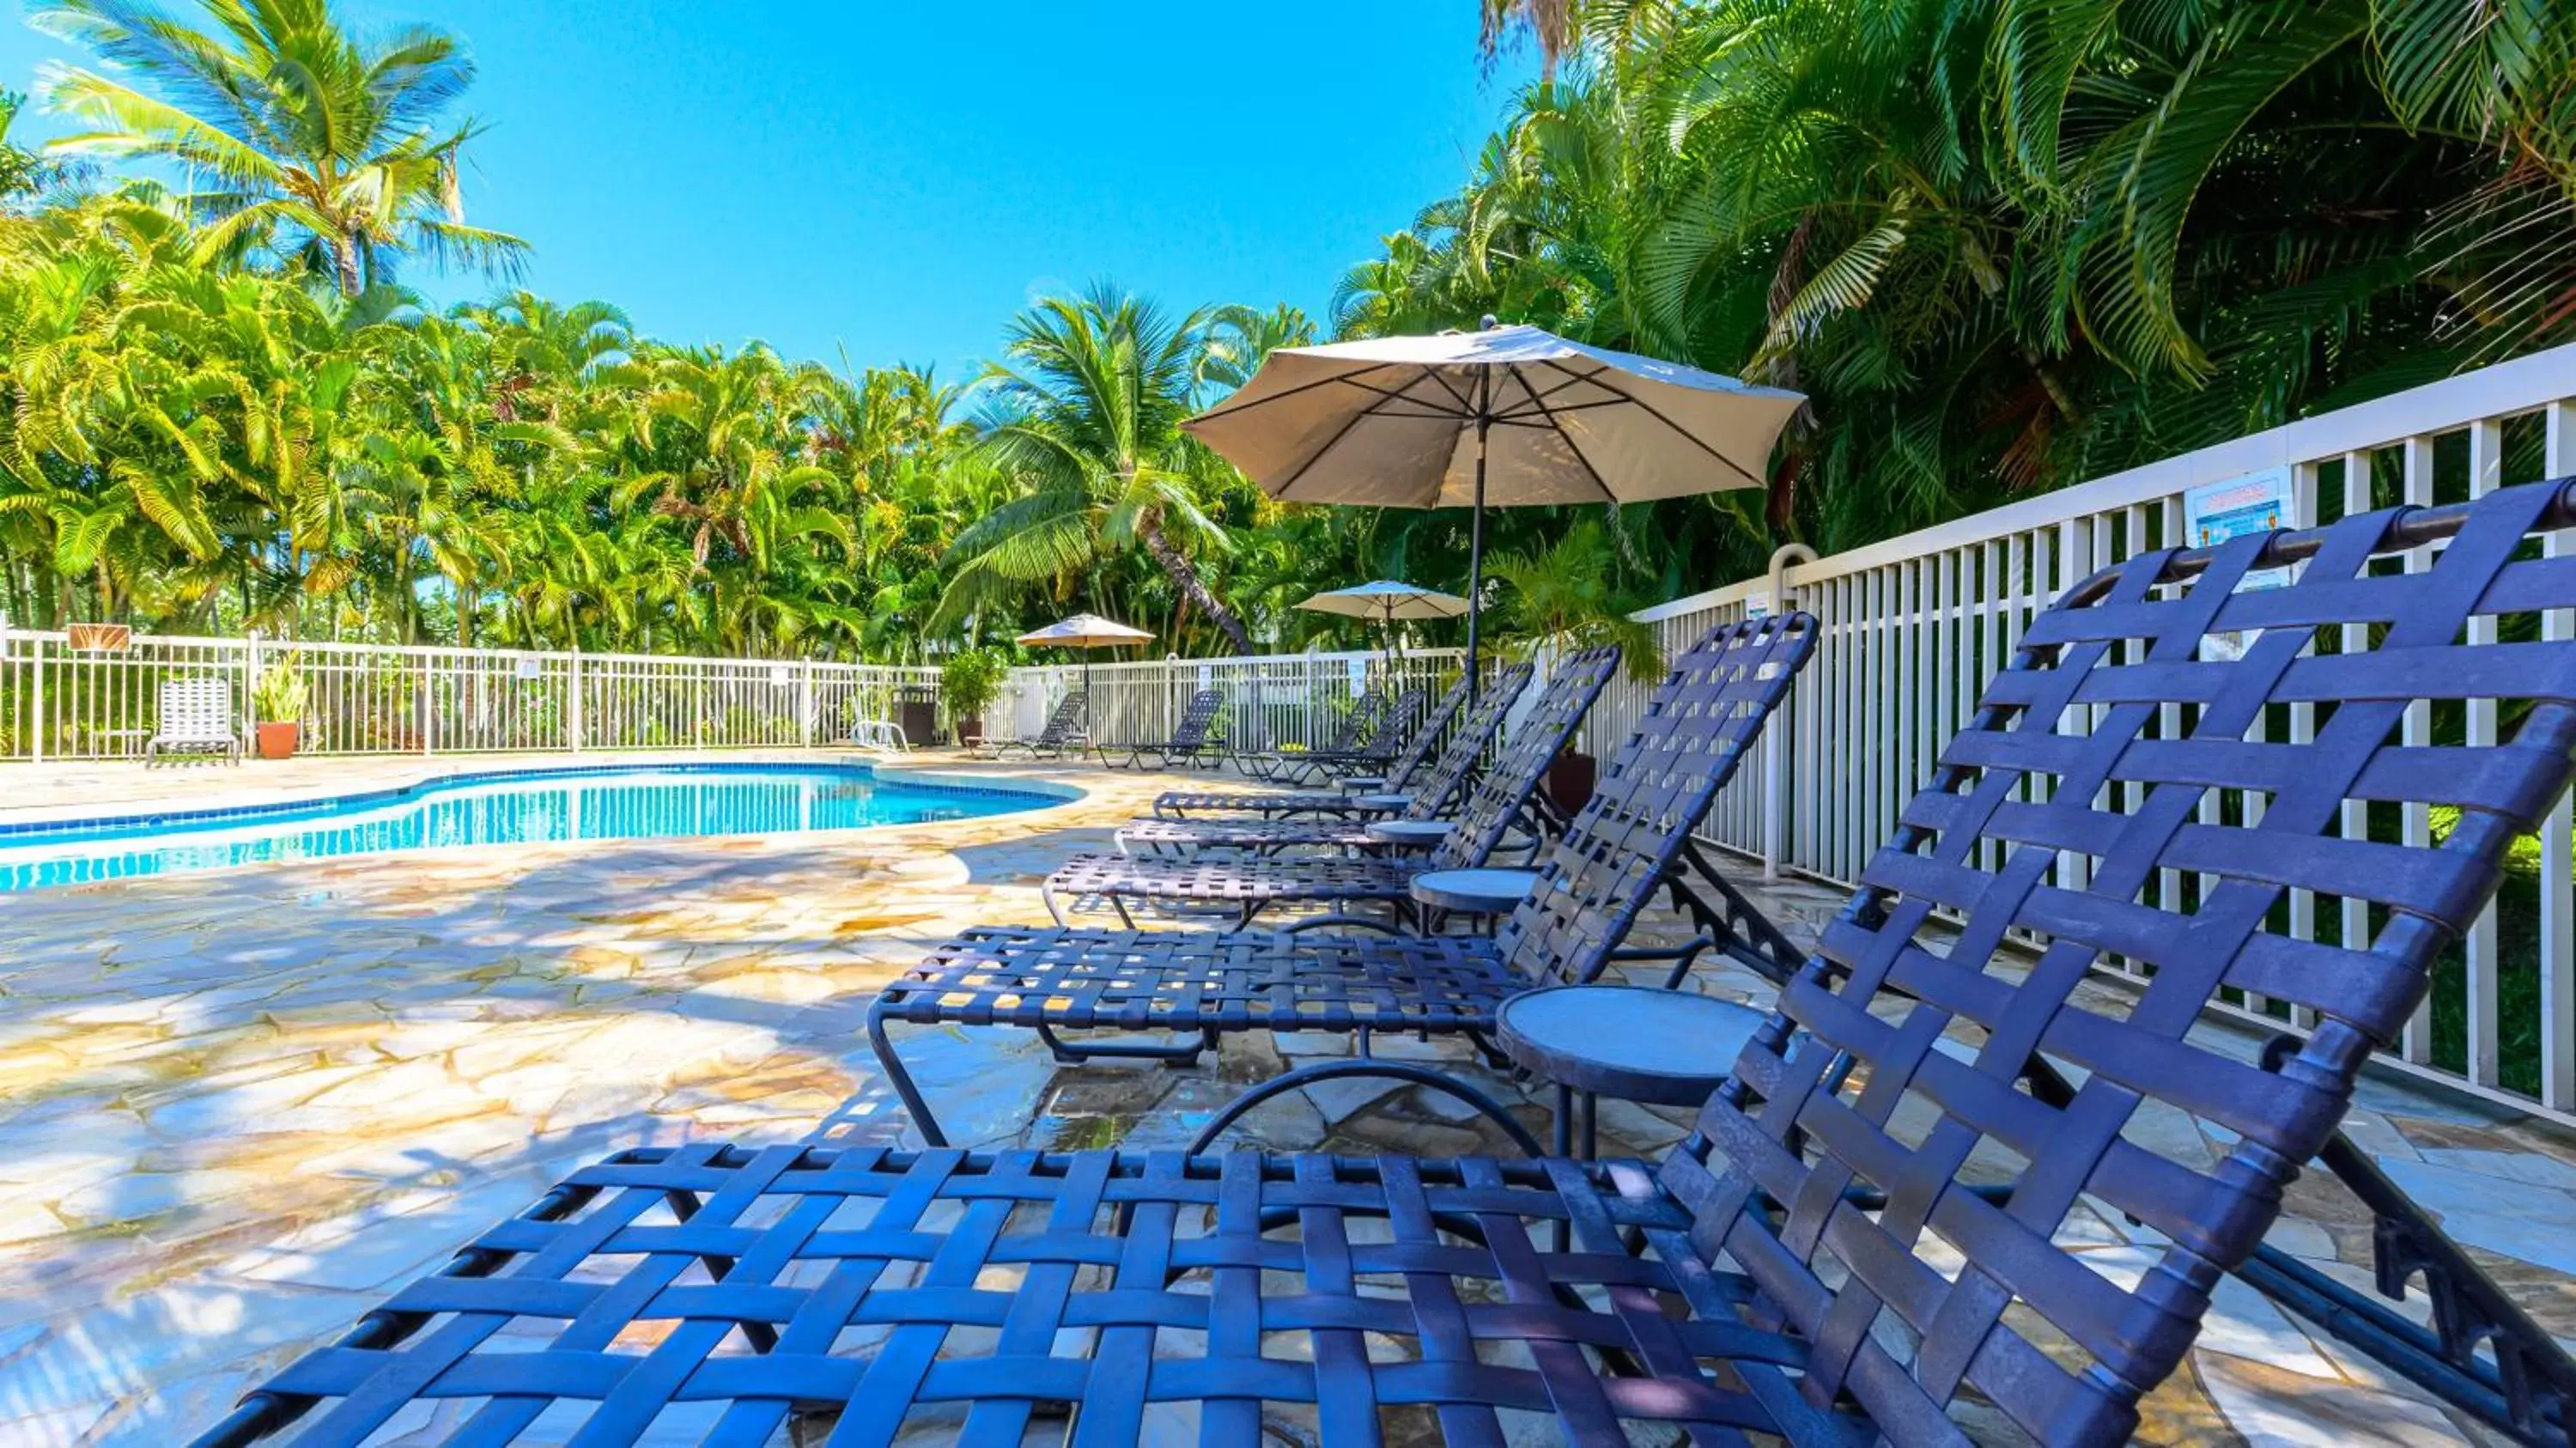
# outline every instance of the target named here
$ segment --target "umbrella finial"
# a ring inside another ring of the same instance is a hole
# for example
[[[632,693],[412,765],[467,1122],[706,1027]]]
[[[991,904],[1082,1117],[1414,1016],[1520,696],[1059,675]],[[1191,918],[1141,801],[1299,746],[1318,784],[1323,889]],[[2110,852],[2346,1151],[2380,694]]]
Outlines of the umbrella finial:
[[[1488,313],[1483,315],[1480,320],[1480,330],[1487,331],[1496,330],[1500,324],[1498,318],[1493,314]]]

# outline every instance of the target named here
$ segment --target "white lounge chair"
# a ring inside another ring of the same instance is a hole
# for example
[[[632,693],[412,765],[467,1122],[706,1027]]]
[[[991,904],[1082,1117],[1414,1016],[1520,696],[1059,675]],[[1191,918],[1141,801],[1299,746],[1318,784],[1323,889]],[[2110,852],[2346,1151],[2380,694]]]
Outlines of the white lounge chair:
[[[160,705],[154,734],[146,745],[147,762],[170,754],[221,753],[237,764],[243,753],[242,733],[234,706],[231,681],[218,676],[164,681],[160,687]]]

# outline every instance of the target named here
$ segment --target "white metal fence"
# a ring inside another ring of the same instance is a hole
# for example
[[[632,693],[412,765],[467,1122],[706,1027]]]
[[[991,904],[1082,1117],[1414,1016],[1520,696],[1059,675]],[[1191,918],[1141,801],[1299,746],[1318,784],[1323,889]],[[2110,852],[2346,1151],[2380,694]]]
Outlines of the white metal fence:
[[[1747,770],[1706,827],[1713,841],[1828,881],[1850,883],[1893,828],[1902,802],[1929,778],[1940,747],[1971,715],[1985,680],[2009,659],[2028,620],[2065,588],[2120,558],[2181,541],[2185,490],[2281,466],[2292,470],[2296,526],[2313,526],[2379,505],[2460,501],[2511,483],[2576,475],[2576,346],[2474,372],[1786,570],[1768,606],[1806,608],[1823,622],[1821,647],[1771,734],[1771,770]],[[2520,873],[2463,943],[2390,1059],[2404,1069],[2576,1122],[2576,901],[2571,901],[2569,804],[2562,799],[2540,833],[2538,873]],[[1644,611],[1673,650],[1771,592],[1769,579],[1754,579]],[[2407,721],[2408,743],[2493,743],[2497,724],[2491,703],[2442,722],[2421,705]],[[1596,753],[1616,744],[1642,704],[1645,690],[1618,683],[1588,726]],[[2225,1008],[2277,1028],[2302,1028],[2278,1003],[2236,998]],[[2278,706],[2272,738],[2303,739],[2314,723],[2308,706]],[[2319,925],[2319,902],[2301,893],[2290,900],[2290,929],[2311,938]],[[2433,823],[2419,804],[2391,823],[2410,842],[2428,839]],[[2341,828],[2348,838],[2368,833],[2369,811],[2349,806]],[[2576,637],[2576,619],[2552,616],[2549,637]],[[2358,936],[2365,922],[2336,918],[2334,926]],[[2168,871],[2159,891],[2187,888]]]
[[[1419,651],[1391,659],[1377,653],[1349,652],[1094,664],[1088,671],[1091,738],[1113,744],[1167,740],[1196,691],[1217,688],[1224,696],[1223,726],[1230,741],[1246,748],[1318,745],[1328,741],[1359,697],[1369,688],[1442,690],[1455,679],[1464,654],[1453,649]],[[995,712],[1018,737],[1034,736],[1065,692],[1085,688],[1086,671],[1078,664],[1012,669]]]
[[[899,703],[932,698],[937,670],[798,661],[774,662],[635,655],[485,650],[138,635],[115,651],[74,650],[64,633],[0,629],[0,759],[42,760],[138,757],[155,729],[160,684],[173,678],[216,677],[230,680],[243,729],[255,724],[254,687],[264,671],[283,662],[301,677],[309,692],[300,751],[355,754],[796,746],[841,742],[857,719],[895,719]]]

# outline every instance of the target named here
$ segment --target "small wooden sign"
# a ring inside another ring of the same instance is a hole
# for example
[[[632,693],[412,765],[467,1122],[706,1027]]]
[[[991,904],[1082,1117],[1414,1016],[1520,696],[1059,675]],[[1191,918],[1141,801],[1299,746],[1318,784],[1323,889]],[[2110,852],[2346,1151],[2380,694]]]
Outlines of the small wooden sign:
[[[68,645],[73,651],[115,653],[126,651],[130,643],[131,631],[129,625],[108,623],[70,623],[66,627]]]

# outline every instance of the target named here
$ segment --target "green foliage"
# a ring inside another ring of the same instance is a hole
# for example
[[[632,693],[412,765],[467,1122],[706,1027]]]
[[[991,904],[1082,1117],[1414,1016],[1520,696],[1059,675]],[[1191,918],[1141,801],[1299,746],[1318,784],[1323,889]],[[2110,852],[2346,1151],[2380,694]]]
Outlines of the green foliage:
[[[309,687],[299,670],[299,659],[292,654],[269,665],[255,682],[252,692],[252,705],[257,718],[271,722],[300,722],[305,716],[309,706]]]
[[[91,126],[56,146],[79,155],[161,158],[206,181],[180,199],[199,229],[194,246],[200,260],[268,250],[299,257],[351,297],[394,278],[395,258],[405,250],[507,270],[527,249],[515,236],[466,225],[457,184],[461,153],[476,129],[471,121],[442,126],[440,118],[470,84],[475,71],[459,40],[430,26],[406,27],[377,40],[363,39],[333,14],[328,0],[203,0],[211,28],[200,29],[150,4],[116,0],[54,0],[35,9],[32,23],[98,54],[112,74],[69,67],[52,77],[50,102]],[[113,75],[131,71],[146,79],[138,88]]]
[[[1007,672],[1007,662],[998,652],[987,649],[965,649],[949,655],[941,665],[939,699],[952,721],[980,717],[998,696]]]
[[[1039,302],[1006,324],[1000,361],[963,387],[918,370],[801,363],[759,345],[678,348],[638,334],[618,307],[511,291],[439,314],[398,284],[410,260],[509,272],[517,240],[465,225],[452,182],[476,129],[459,111],[474,73],[458,38],[428,27],[363,39],[323,0],[156,8],[146,0],[48,0],[38,17],[103,62],[49,78],[48,100],[87,124],[46,158],[0,150],[0,610],[19,623],[110,618],[161,631],[916,662],[1087,609],[1149,628],[1175,654],[1376,643],[1362,623],[1296,609],[1310,593],[1378,576],[1465,590],[1466,513],[1279,506],[1180,427],[1317,327],[1292,307],[1167,308],[1109,284]],[[2576,336],[2576,29],[2564,0],[2189,0],[1479,0],[1493,41],[1535,40],[1553,69],[1513,97],[1457,193],[1434,200],[1334,289],[1331,327],[1351,336],[1469,325],[1486,313],[1808,392],[1763,489],[1632,506],[1501,510],[1488,520],[1505,633],[1616,637],[1623,609],[1750,576],[1784,538],[1843,548]],[[67,172],[68,156],[145,160],[188,183]],[[1458,642],[1457,624],[1433,624],[1413,644]]]
[[[1489,560],[1488,573],[1502,584],[1506,603],[1496,641],[1524,653],[1548,643],[1578,649],[1614,644],[1623,650],[1622,665],[1631,679],[1651,683],[1667,672],[1655,628],[1629,616],[1651,602],[1617,586],[1623,566],[1604,526],[1588,518],[1565,530],[1553,543],[1532,552],[1500,554]]]
[[[1484,0],[1488,36],[1534,35],[1563,67],[1518,95],[1460,192],[1434,202],[1336,291],[1335,325],[1348,336],[1470,325],[1483,312],[1805,391],[1814,399],[1785,442],[1761,506],[1724,499],[1655,504],[1627,535],[1649,574],[1678,559],[1695,587],[1748,575],[1779,538],[1845,548],[2415,383],[2529,347],[2576,338],[2576,16],[2564,0],[2212,0],[2152,5],[2106,0]],[[1507,549],[1554,537],[1563,520],[1511,514],[1502,524]]]

